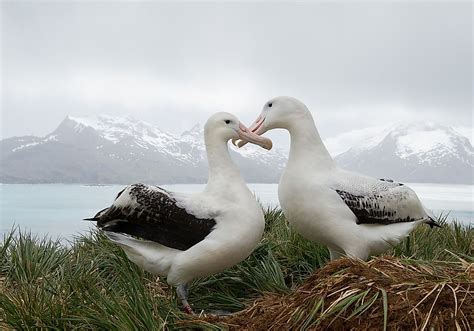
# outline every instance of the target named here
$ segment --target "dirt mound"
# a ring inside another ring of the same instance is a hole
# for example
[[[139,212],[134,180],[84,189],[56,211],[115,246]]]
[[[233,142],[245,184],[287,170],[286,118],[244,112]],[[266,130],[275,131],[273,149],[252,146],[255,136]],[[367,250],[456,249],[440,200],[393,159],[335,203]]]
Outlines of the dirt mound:
[[[380,330],[448,329],[467,330],[472,329],[474,322],[474,299],[473,264],[462,260],[458,263],[436,262],[424,262],[398,259],[391,257],[382,257],[366,262],[343,259],[332,262],[317,271],[292,293],[286,295],[268,294],[258,299],[247,309],[224,319],[209,317],[206,322],[217,323],[234,330],[297,330],[302,329],[363,330],[367,329]]]

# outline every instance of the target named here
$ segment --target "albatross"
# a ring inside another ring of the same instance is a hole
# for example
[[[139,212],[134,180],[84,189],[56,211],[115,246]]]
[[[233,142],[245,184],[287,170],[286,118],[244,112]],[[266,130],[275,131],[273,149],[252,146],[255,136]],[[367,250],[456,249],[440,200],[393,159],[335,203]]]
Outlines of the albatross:
[[[289,97],[278,97],[266,102],[261,113],[249,129],[259,135],[276,128],[286,129],[289,133],[291,141],[288,162],[279,182],[278,191],[279,201],[285,217],[304,238],[328,246],[331,261],[344,255],[365,260],[371,255],[379,254],[406,238],[419,224],[426,223],[432,227],[438,226],[430,212],[425,209],[413,190],[407,186],[389,179],[378,179],[342,169],[337,166],[324,145],[319,135],[312,116],[307,107],[297,99]],[[239,147],[245,145],[246,141],[242,140],[237,143]]]
[[[232,139],[243,139],[270,150],[272,146],[271,140],[252,133],[232,114],[222,112],[211,116],[205,124],[204,137],[209,167],[208,183],[201,193],[191,194],[172,192],[156,186],[140,184],[129,185],[119,193],[111,206],[98,212],[94,217],[86,220],[96,221],[98,227],[104,231],[108,238],[121,247],[131,261],[148,272],[166,277],[169,284],[177,287],[177,294],[182,303],[185,312],[192,313],[192,309],[188,302],[188,284],[194,279],[220,272],[238,263],[249,256],[261,239],[264,228],[264,218],[262,210],[251,191],[247,187],[238,169],[232,161],[228,148],[228,141]]]

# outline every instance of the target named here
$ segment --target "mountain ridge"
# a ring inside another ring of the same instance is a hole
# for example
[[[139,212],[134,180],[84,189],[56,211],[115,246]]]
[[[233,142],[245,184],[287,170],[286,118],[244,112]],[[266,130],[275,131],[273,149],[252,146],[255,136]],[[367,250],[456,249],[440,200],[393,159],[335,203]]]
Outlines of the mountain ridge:
[[[0,167],[0,183],[78,183],[121,184],[140,181],[163,184],[184,183],[203,183],[207,181],[207,160],[202,130],[199,124],[179,135],[166,132],[151,124],[128,117],[117,117],[106,115],[99,115],[92,118],[67,116],[54,131],[43,137],[30,136],[9,138],[0,141],[2,156]],[[280,173],[284,166],[285,154],[278,150],[266,151],[257,146],[251,145],[240,151],[230,145],[231,155],[248,181],[274,182],[278,180]]]
[[[77,117],[68,115],[51,133],[43,137],[29,136],[7,138],[0,141],[1,158],[0,162],[0,183],[54,183],[123,184],[139,181],[164,184],[183,183],[204,183],[207,179],[207,160],[203,137],[203,128],[198,124],[178,134],[166,132],[154,125],[129,116],[123,117],[100,115],[93,117]],[[455,129],[434,123],[412,122],[351,131],[325,140],[325,144],[335,157],[336,162],[344,168],[380,178],[392,178],[399,181],[416,182],[460,183],[473,184],[474,154],[471,141]],[[276,149],[267,152],[251,144],[240,150],[229,144],[230,153],[248,182],[277,183],[286,164],[287,152]],[[465,128],[464,132],[473,132]]]
[[[376,177],[390,177],[401,181],[414,182],[428,182],[468,184],[473,184],[474,158],[474,150],[469,139],[450,127],[428,122],[426,123],[417,122],[409,124],[400,124],[391,128],[366,145],[356,146],[338,155],[335,159],[340,166],[358,172]]]

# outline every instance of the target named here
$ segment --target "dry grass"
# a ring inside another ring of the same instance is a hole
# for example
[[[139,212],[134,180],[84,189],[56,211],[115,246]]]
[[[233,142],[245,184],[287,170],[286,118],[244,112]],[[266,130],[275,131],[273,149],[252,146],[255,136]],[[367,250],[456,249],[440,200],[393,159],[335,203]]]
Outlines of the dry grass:
[[[387,257],[378,257],[368,262],[343,259],[332,262],[318,270],[293,292],[285,295],[269,293],[256,300],[246,309],[227,318],[207,317],[206,322],[219,323],[222,327],[234,330],[298,330],[302,329],[361,330],[447,330],[470,330],[474,320],[474,273],[473,264],[461,259],[457,262],[424,262]]]

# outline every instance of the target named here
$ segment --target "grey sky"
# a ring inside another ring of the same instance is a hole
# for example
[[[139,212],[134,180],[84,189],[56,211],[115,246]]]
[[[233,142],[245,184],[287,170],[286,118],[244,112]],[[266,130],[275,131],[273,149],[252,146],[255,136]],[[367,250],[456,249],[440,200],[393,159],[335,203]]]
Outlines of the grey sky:
[[[314,114],[321,134],[326,137],[347,131],[394,121],[427,119],[457,126],[472,126],[472,3],[387,2],[285,3],[180,3],[125,3],[121,2],[83,3],[2,2],[2,119],[1,138],[28,134],[43,135],[51,131],[67,114],[82,116],[100,113],[112,114],[127,114],[157,124],[163,129],[178,132],[188,128],[197,122],[203,123],[211,113],[220,110],[234,112],[246,123],[251,122],[269,98],[279,95],[291,95],[304,101]]]

